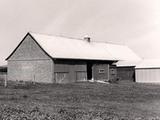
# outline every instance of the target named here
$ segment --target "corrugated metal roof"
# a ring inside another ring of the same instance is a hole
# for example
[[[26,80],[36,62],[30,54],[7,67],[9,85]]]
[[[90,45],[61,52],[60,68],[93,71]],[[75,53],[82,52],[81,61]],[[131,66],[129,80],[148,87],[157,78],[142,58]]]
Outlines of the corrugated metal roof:
[[[81,39],[64,38],[66,37],[53,36],[41,34],[34,33],[30,33],[32,36],[40,45],[48,54],[54,58],[58,58],[77,59],[83,59],[102,60],[135,60],[140,59],[131,49],[126,46],[122,45],[112,44],[100,42],[88,42],[85,40]]]
[[[137,68],[160,68],[160,59],[144,59],[146,60],[142,60],[136,67]]]

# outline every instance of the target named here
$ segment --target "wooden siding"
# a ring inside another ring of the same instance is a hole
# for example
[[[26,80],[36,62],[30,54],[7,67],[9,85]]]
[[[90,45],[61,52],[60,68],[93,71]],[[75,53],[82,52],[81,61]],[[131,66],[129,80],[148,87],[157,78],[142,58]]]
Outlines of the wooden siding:
[[[54,82],[52,80],[52,66],[53,62],[50,60],[41,61],[35,60],[37,61],[9,61],[8,64],[8,80],[15,80],[13,81],[17,80],[19,81],[21,80],[23,81],[27,81],[40,82],[50,83]]]
[[[55,75],[56,75],[60,78],[66,79],[62,81],[64,82],[63,83],[75,82],[83,80],[86,80],[87,78],[87,63],[93,64],[92,65],[92,78],[95,80],[109,80],[109,64],[111,64],[111,62],[100,61],[96,61],[92,60],[94,61],[89,60],[91,61],[83,60],[54,60],[54,71]],[[104,70],[104,73],[99,73],[99,70]],[[55,81],[57,82],[56,79]]]
[[[93,69],[92,73],[93,71],[93,75],[92,76],[94,80],[109,80],[109,64],[93,64],[92,71]],[[104,70],[104,72],[102,73],[99,72],[99,70]]]
[[[109,79],[112,80],[116,80],[117,78],[117,69],[115,65],[110,65],[109,68]]]
[[[117,77],[121,80],[135,81],[135,68],[133,67],[117,67]]]
[[[12,55],[8,60],[33,60],[46,59],[50,59],[45,53],[33,39],[30,35],[27,35],[21,44]]]
[[[76,82],[77,81],[76,78],[76,72],[81,72],[79,71],[84,72],[86,72],[86,63],[84,61],[72,60],[55,60],[54,63],[54,73],[60,73],[58,74],[65,73],[67,78],[66,77],[65,81],[61,81],[64,83]],[[59,82],[55,80],[55,81],[59,83]]]
[[[76,81],[86,81],[87,79],[87,72],[85,71],[76,71]]]
[[[30,35],[27,35],[20,45],[10,57],[9,56],[8,63],[8,80],[17,80],[30,81],[39,82],[52,83],[53,81],[53,62],[51,58],[47,55],[45,53],[33,39]]]

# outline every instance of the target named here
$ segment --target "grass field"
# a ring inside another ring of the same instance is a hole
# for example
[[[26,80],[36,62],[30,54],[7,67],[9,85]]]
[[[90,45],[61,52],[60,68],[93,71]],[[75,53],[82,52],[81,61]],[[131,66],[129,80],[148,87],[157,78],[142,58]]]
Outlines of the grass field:
[[[58,120],[160,120],[160,85],[143,84],[135,83],[106,84],[85,82],[83,83],[61,84],[43,85],[39,84],[33,85],[8,86],[7,89],[0,85],[0,120],[9,118],[8,120],[12,118],[16,120],[21,119],[27,120],[31,120],[35,117],[35,120],[49,120],[53,119]]]

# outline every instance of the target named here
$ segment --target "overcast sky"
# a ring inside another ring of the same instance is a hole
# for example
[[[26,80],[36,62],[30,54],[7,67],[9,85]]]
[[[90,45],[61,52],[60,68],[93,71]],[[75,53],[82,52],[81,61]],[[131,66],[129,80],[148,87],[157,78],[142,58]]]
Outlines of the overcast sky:
[[[13,50],[22,39],[28,31],[56,35],[61,35],[70,37],[81,38],[86,35],[89,35],[93,41],[102,41],[128,45],[132,49],[142,58],[160,58],[160,19],[160,0],[0,0],[0,64],[5,63],[4,60]]]

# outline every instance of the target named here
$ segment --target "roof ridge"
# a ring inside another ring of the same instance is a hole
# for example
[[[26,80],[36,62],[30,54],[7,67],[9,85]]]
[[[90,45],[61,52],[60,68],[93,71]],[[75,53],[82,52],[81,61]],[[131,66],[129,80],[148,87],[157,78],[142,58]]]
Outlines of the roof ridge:
[[[84,39],[80,38],[76,38],[63,35],[55,35],[42,33],[30,32],[28,33],[33,34],[34,34],[47,36],[54,37],[59,37],[69,39],[79,40],[86,41]],[[92,40],[91,42],[93,42]]]
[[[77,38],[63,35],[56,35],[43,33],[31,32],[28,33],[33,34],[31,33],[36,34],[43,35],[53,37],[59,37],[69,39],[78,40],[87,41],[82,38]],[[91,38],[91,43],[102,43],[109,44],[123,46],[127,46],[122,44],[116,43],[105,41],[92,41],[92,40]]]
[[[90,42],[99,43],[112,44],[113,45],[126,46],[126,47],[128,46],[123,44],[117,43],[106,41],[92,41]]]

